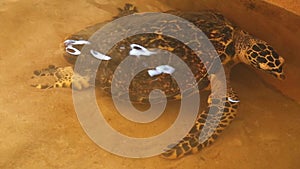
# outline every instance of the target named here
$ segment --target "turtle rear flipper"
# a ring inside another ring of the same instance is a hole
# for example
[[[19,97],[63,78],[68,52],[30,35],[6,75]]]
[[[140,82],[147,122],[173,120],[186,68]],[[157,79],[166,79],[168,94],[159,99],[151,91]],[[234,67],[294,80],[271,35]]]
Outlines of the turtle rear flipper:
[[[74,73],[73,67],[69,66],[65,67],[58,67],[50,65],[49,67],[41,70],[35,70],[32,79],[42,80],[42,76],[48,78],[43,80],[46,80],[47,84],[41,83],[35,84],[37,83],[30,85],[33,87],[41,89],[60,88],[70,88],[72,87],[77,90],[80,90],[88,88],[91,86],[89,82],[90,79],[89,76],[83,76],[76,73]]]

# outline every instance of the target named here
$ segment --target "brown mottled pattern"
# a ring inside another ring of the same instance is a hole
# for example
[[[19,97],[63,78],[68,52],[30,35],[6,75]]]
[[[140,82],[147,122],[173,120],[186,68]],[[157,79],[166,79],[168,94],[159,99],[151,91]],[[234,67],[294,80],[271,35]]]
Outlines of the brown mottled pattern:
[[[198,57],[186,46],[179,41],[175,39],[168,37],[156,34],[149,34],[147,35],[137,35],[124,40],[117,44],[112,48],[108,54],[110,56],[114,56],[114,59],[108,62],[101,66],[99,71],[107,73],[99,73],[98,75],[100,79],[105,82],[112,81],[113,74],[109,74],[118,72],[122,73],[122,70],[116,69],[122,60],[126,57],[130,50],[129,46],[134,43],[139,44],[143,44],[144,47],[149,48],[154,48],[158,49],[167,50],[182,59],[185,63],[191,70],[194,76],[189,78],[195,78],[201,88],[206,87],[205,85],[201,84],[201,79],[208,75],[204,65]],[[166,96],[171,98],[176,95],[180,94],[180,90],[175,80],[172,76],[167,74],[163,74],[159,76],[152,77],[147,74],[147,69],[137,74],[131,82],[130,86],[129,91],[131,97],[131,101],[136,102],[148,102],[142,100],[147,100],[150,92],[155,89],[160,89],[158,90],[164,91]],[[123,82],[122,79],[129,74],[123,73],[124,75],[121,80],[116,80],[117,86],[122,91],[127,91],[126,86],[123,86]],[[154,63],[159,61],[154,56],[149,59],[146,57],[140,57],[139,60],[145,60],[149,63],[150,62]],[[194,84],[186,84],[185,89],[191,88]],[[110,84],[100,82],[101,86],[105,87]],[[138,63],[131,63],[132,69],[137,66]],[[126,48],[123,51],[117,50],[122,46]],[[113,93],[113,95],[122,95],[125,93]],[[176,70],[176,71],[180,71],[179,65]]]

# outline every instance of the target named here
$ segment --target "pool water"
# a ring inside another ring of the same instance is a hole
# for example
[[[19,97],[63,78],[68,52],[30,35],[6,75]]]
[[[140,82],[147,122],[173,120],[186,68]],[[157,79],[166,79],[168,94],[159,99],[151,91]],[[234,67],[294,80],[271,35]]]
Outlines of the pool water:
[[[167,160],[157,156],[143,159],[136,159],[126,158],[114,155],[98,147],[87,135],[81,127],[75,112],[70,89],[58,89],[40,90],[31,87],[31,77],[34,70],[46,67],[50,64],[61,66],[69,65],[63,57],[62,43],[66,37],[88,26],[111,19],[117,12],[117,7],[122,7],[124,2],[119,0],[109,1],[104,0],[44,1],[33,1],[5,0],[0,3],[0,75],[1,79],[0,102],[0,168],[6,169],[19,168],[25,169],[40,168],[70,169],[87,168],[119,169],[136,168],[155,169],[190,168],[215,169],[213,168],[234,169],[270,168],[279,169],[296,169],[300,167],[299,157],[300,153],[300,132],[299,65],[297,36],[299,38],[299,16],[284,11],[274,12],[277,8],[271,7],[266,10],[261,2],[252,1],[246,4],[235,1],[222,4],[215,1],[200,1],[194,4],[188,3],[177,5],[169,1],[154,1],[149,2],[145,0],[131,1],[142,11],[163,11],[175,8],[182,8],[182,10],[217,9],[230,19],[246,30],[271,43],[286,59],[287,81],[279,82],[265,74],[254,70],[244,65],[239,65],[232,69],[231,82],[241,101],[236,119],[232,123],[222,134],[213,145],[196,154],[188,156],[178,160]],[[104,115],[109,124],[120,132],[135,137],[149,137],[162,132],[174,121],[178,112],[178,102],[171,102],[164,115],[157,120],[149,124],[139,124],[131,122],[120,116],[112,106],[111,98],[100,93],[96,93],[98,97],[103,97],[98,102],[103,108]],[[206,103],[205,94],[201,96],[201,102]]]

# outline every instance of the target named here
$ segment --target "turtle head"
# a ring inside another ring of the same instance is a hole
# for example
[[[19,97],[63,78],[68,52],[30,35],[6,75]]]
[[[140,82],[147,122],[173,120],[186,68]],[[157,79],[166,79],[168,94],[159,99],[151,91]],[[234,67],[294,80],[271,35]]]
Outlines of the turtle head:
[[[240,50],[239,57],[240,60],[245,63],[248,64],[257,69],[260,69],[272,75],[281,80],[285,79],[285,76],[283,71],[284,59],[276,52],[272,46],[271,46],[266,42],[256,38],[244,32],[244,37],[240,46],[238,46],[239,50]]]

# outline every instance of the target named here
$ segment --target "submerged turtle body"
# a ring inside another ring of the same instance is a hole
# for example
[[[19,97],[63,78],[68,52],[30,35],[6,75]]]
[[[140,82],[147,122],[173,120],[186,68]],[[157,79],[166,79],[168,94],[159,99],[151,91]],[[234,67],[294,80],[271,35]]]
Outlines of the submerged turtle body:
[[[173,37],[165,36],[161,33],[153,33],[149,34],[135,35],[125,39],[115,45],[115,46],[106,54],[115,58],[99,66],[99,82],[103,88],[110,90],[111,83],[114,73],[122,73],[122,68],[117,69],[117,66],[129,55],[131,44],[138,44],[148,49],[158,49],[167,51],[178,57],[189,67],[193,74],[188,81],[185,86],[181,87],[181,91],[176,81],[171,75],[167,74],[152,77],[146,72],[150,69],[154,69],[150,65],[158,65],[158,62],[164,60],[164,64],[171,64],[175,69],[175,73],[185,73],[179,62],[174,61],[175,57],[171,55],[161,56],[155,55],[148,57],[139,57],[133,60],[128,67],[132,68],[132,72],[137,72],[133,70],[140,66],[141,63],[147,63],[144,67],[145,70],[137,74],[131,82],[129,88],[130,100],[133,102],[148,102],[150,92],[156,89],[162,90],[169,100],[180,99],[181,92],[185,92],[189,92],[189,89],[197,85],[200,91],[209,86],[208,72],[211,71],[212,63],[205,65],[203,62],[189,47]],[[222,62],[224,63],[228,60],[232,60],[233,55],[232,50],[227,48],[232,48],[233,34],[234,27],[230,23],[220,19],[218,15],[210,11],[207,11],[199,13],[187,13],[169,11],[168,13],[184,18],[193,23],[198,27],[200,25],[210,25],[216,29],[203,28],[204,34],[209,34],[209,32],[216,33],[214,37],[208,37],[215,47],[217,45],[217,51],[222,54]],[[131,78],[123,77],[120,79],[115,79],[115,84],[118,88],[118,93],[111,93],[116,96],[121,97],[129,91],[123,81]],[[172,28],[166,26],[167,31],[171,31],[170,29],[180,34],[181,28],[185,24],[178,21],[173,21]],[[203,57],[213,60],[213,52],[203,49],[207,46],[203,46],[202,49],[203,53],[207,52],[209,54]],[[196,84],[192,84],[192,78],[196,80]],[[196,41],[198,39],[191,39],[189,43]],[[127,72],[122,74],[125,76],[131,72]],[[204,23],[208,20],[211,23]],[[143,16],[145,14],[135,14]],[[161,28],[159,31],[164,32]],[[198,41],[199,45],[202,43]],[[229,30],[226,33],[225,30]],[[224,59],[229,57],[229,59]]]
[[[181,17],[191,22],[203,31],[215,48],[225,70],[227,81],[227,92],[226,96],[219,98],[210,95],[208,100],[209,106],[204,111],[199,113],[195,124],[185,138],[184,138],[172,148],[163,153],[163,157],[170,158],[178,158],[188,154],[197,152],[204,147],[210,145],[216,138],[229,124],[235,117],[238,104],[238,100],[237,96],[230,87],[229,80],[230,69],[236,64],[241,62],[252,66],[257,69],[261,69],[273,75],[279,79],[284,79],[282,67],[284,62],[283,58],[277,54],[275,50],[268,44],[264,41],[254,37],[248,33],[240,29],[229,21],[219,13],[211,11],[193,12],[168,11],[167,13]],[[111,56],[112,59],[108,61],[102,61],[97,76],[97,80],[103,89],[110,92],[114,73],[121,72],[123,70],[116,67],[128,56],[131,44],[138,44],[150,49],[159,49],[167,51],[179,57],[190,69],[193,74],[191,78],[196,80],[196,84],[188,83],[184,86],[183,92],[188,92],[190,88],[197,86],[199,90],[209,89],[211,76],[209,74],[218,73],[219,70],[212,67],[213,63],[208,64],[200,60],[194,52],[180,41],[157,32],[157,33],[135,35],[127,38],[117,43],[106,55]],[[149,69],[154,68],[149,65],[155,65],[159,58],[154,55],[150,57],[140,57],[136,58],[139,62],[132,61],[130,65],[133,71],[137,67],[141,66],[144,60],[148,65],[143,65],[146,69],[135,75],[130,84],[129,91],[126,91],[125,80],[130,80],[130,78],[124,77],[120,79],[115,79],[115,85],[118,89],[117,92],[111,94],[122,99],[124,94],[129,93],[131,101],[140,103],[149,102],[148,98],[151,91],[158,89],[164,92],[168,99],[172,100],[176,99],[180,99],[182,94],[178,85],[171,74],[163,74],[151,77],[147,72]],[[87,87],[86,83],[83,83],[82,79],[92,79],[90,78],[81,78],[81,81],[76,81],[69,76],[63,77],[57,77],[59,84],[55,84],[44,88],[59,87],[66,87],[71,86],[63,84],[72,84],[79,89]],[[68,39],[88,39],[100,28],[106,23],[104,22],[87,28],[69,37]],[[120,11],[119,17],[137,12],[136,8],[129,4],[125,4],[124,10]],[[202,131],[205,122],[210,123],[210,120],[215,120],[218,116],[221,120],[217,127]],[[183,26],[174,21],[173,31],[180,33]],[[198,140],[201,132],[205,135],[209,135],[207,140],[203,141]],[[74,57],[66,53],[65,57],[69,62],[74,63]],[[175,67],[176,72],[181,72],[181,67],[177,65],[171,65]],[[166,64],[171,61],[173,56],[169,55],[166,60]],[[213,115],[208,114],[209,108],[215,111]],[[92,59],[90,64],[98,63],[96,59]],[[43,72],[36,74],[38,76],[48,71],[44,68]],[[208,52],[208,58],[213,58],[212,54]],[[224,104],[223,108],[218,105],[220,102]],[[191,38],[191,42],[196,40]],[[51,75],[56,76],[56,72]],[[142,16],[144,14],[135,14]],[[87,58],[92,56],[83,56]],[[88,74],[84,72],[79,73]]]

